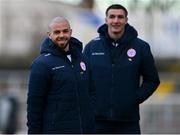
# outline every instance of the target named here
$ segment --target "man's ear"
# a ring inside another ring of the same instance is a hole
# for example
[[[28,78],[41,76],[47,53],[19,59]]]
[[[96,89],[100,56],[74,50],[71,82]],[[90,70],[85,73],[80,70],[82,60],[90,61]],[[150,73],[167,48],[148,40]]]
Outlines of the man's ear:
[[[107,24],[107,16],[105,19],[105,23]]]
[[[72,29],[70,29],[70,33],[72,36]]]
[[[47,33],[48,36],[51,40],[51,38],[50,34],[52,33],[48,32]]]
[[[126,17],[126,25],[128,22],[128,17]]]

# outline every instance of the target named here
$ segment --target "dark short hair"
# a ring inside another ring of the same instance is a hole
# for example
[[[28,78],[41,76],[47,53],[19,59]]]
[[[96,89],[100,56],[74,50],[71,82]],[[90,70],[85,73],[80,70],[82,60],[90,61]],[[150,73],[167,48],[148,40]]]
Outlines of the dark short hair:
[[[128,13],[127,9],[123,6],[119,4],[115,4],[111,5],[107,8],[105,14],[106,12],[106,17],[108,15],[108,11],[111,9],[120,9],[124,10],[126,18],[128,14]]]

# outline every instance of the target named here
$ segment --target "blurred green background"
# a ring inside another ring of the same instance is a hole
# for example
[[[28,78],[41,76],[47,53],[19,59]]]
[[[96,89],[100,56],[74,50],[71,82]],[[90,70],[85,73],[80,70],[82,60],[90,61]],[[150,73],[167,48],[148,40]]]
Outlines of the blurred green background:
[[[73,35],[81,40],[85,44],[93,38],[97,36],[96,30],[100,25],[104,23],[105,13],[106,8],[111,4],[118,3],[124,5],[129,10],[129,23],[135,27],[138,31],[139,37],[145,40],[150,44],[160,76],[161,84],[155,93],[146,101],[141,106],[141,129],[143,134],[173,134],[180,133],[180,52],[180,0],[0,0],[0,133],[27,133],[26,120],[26,106],[27,90],[29,70],[32,61],[39,53],[41,41],[46,37],[46,33],[48,29],[48,24],[55,16],[64,16],[70,21],[73,31]],[[9,98],[12,104],[8,103]],[[12,111],[11,115],[7,114]]]

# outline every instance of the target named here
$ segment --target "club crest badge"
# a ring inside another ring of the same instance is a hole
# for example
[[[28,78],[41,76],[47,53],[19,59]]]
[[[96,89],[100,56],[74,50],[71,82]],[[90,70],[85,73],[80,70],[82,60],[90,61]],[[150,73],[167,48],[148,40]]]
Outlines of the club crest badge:
[[[80,66],[83,71],[87,70],[86,69],[86,66],[84,62],[80,62]]]
[[[129,49],[128,49],[127,53],[128,57],[132,58],[133,57],[136,55],[136,50],[132,48],[131,48]]]

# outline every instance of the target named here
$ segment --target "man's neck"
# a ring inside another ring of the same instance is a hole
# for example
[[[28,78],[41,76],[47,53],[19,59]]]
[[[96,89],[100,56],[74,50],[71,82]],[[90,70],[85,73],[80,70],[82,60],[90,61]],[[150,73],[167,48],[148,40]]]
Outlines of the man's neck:
[[[124,34],[122,33],[109,33],[110,38],[111,38],[115,41],[119,40],[122,36]]]
[[[69,43],[66,47],[67,48],[64,48],[65,53],[66,52],[69,51]]]
[[[111,38],[115,41],[119,40],[123,35],[124,34],[124,30],[122,30],[122,31],[117,33],[113,32],[115,33],[108,31],[108,33],[110,37]]]

